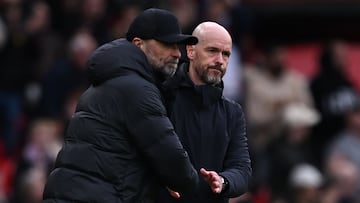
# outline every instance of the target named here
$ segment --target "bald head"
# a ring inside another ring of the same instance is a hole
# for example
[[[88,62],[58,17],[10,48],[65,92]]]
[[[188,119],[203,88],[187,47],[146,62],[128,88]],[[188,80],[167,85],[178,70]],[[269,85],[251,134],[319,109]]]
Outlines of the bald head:
[[[196,27],[193,32],[192,35],[197,37],[200,40],[198,41],[205,40],[217,40],[222,39],[222,41],[224,41],[228,43],[232,43],[232,40],[230,35],[228,31],[222,26],[215,22],[203,22]]]
[[[198,85],[205,84],[215,84],[220,83],[222,78],[225,74],[231,52],[232,46],[232,40],[230,35],[228,31],[222,26],[214,22],[205,22],[198,25],[195,29],[192,34],[198,38],[198,43],[195,45],[191,45],[187,46],[187,54],[190,61],[189,67],[189,71],[190,77],[194,83]]]

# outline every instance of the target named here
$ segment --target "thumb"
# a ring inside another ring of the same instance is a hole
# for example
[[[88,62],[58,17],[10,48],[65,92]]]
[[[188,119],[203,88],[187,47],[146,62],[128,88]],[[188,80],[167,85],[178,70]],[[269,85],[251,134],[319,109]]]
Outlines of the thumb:
[[[175,198],[180,198],[180,193],[172,190],[171,189],[167,187],[167,189],[170,195]]]
[[[202,168],[201,167],[200,172],[202,175],[208,175],[209,173],[206,169]]]

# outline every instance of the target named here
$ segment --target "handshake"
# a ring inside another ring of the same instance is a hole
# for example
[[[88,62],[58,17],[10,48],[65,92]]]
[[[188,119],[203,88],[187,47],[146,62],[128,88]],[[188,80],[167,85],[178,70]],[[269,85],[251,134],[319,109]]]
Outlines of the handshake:
[[[204,179],[209,185],[214,193],[220,194],[222,191],[226,189],[227,183],[227,182],[222,176],[218,175],[218,173],[214,171],[207,171],[206,169],[202,168],[201,167],[200,172]],[[176,198],[180,198],[180,193],[167,188],[167,189],[172,197]]]

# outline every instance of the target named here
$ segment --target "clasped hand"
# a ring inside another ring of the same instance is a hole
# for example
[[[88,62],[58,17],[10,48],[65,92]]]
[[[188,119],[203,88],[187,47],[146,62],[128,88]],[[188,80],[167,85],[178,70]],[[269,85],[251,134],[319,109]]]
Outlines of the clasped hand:
[[[222,183],[222,179],[220,175],[218,175],[218,173],[214,171],[207,171],[206,169],[202,168],[200,170],[200,174],[203,176],[204,180],[208,183],[210,187],[213,192],[218,194],[221,193],[223,185]],[[180,198],[181,194],[168,188],[167,189],[172,197],[176,198]]]

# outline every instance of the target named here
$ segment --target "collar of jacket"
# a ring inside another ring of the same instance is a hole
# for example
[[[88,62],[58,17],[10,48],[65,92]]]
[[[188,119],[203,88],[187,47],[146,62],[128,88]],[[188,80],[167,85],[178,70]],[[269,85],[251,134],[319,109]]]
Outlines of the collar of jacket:
[[[130,42],[125,39],[118,39],[103,45],[96,49],[90,57],[87,63],[87,73],[89,80],[91,84],[96,85],[100,84],[105,81],[119,76],[129,74],[129,71],[136,73],[145,79],[153,83],[155,82],[153,70],[148,62],[145,54],[136,46]]]
[[[222,98],[223,82],[219,84],[215,85],[195,85],[192,81],[189,76],[189,63],[182,63],[179,67],[174,77],[168,79],[162,84],[162,88],[164,91],[167,99],[175,99],[177,91],[181,89],[193,89],[198,99],[199,105],[206,107],[208,107],[217,102]]]

